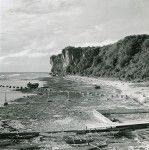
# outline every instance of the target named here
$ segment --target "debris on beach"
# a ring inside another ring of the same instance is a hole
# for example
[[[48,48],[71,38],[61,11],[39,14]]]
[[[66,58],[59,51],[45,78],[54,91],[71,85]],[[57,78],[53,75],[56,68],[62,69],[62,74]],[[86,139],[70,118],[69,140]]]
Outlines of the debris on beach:
[[[101,89],[101,86],[97,85],[95,85],[95,89]]]
[[[67,144],[88,144],[94,141],[92,138],[90,138],[83,136],[85,137],[81,137],[77,136],[79,137],[75,136],[65,136],[63,137],[64,139]]]

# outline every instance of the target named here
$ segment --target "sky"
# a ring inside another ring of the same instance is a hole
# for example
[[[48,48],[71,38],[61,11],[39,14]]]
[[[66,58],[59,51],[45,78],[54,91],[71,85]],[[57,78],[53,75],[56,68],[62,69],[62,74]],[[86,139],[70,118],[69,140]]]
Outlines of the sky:
[[[60,53],[63,48],[67,46],[100,46],[105,45],[116,42],[118,40],[123,38],[128,35],[137,34],[149,34],[149,10],[148,8],[149,4],[149,0],[0,0],[0,72],[50,72],[50,63],[49,59],[51,55]]]

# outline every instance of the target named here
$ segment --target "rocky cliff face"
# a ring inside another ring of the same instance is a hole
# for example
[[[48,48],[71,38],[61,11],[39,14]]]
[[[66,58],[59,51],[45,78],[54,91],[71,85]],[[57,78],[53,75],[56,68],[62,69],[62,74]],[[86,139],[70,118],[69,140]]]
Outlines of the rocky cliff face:
[[[50,57],[50,63],[52,66],[51,73],[54,75],[62,75],[63,73],[63,63],[62,54],[60,54],[56,56],[54,55]]]
[[[52,66],[51,73],[55,75],[56,74],[58,75],[75,74],[91,76],[113,77],[124,78],[128,80],[137,79],[145,79],[149,80],[149,35],[135,35],[133,36],[128,36],[114,44],[109,45],[101,47],[67,47],[62,50],[62,53],[56,56],[51,56],[50,61]]]

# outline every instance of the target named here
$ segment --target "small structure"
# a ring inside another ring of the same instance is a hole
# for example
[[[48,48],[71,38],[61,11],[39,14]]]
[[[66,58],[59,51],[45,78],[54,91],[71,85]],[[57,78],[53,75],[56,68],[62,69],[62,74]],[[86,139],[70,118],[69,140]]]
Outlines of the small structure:
[[[66,143],[69,144],[75,144],[73,145],[78,144],[76,145],[80,144],[78,145],[83,144],[90,144],[88,143],[93,142],[93,139],[84,137],[80,138],[82,137],[78,138],[80,137],[74,137],[76,136],[73,137],[69,136],[65,136],[63,137]]]
[[[101,86],[97,85],[95,85],[95,89],[101,89]]]
[[[68,96],[67,101],[71,101],[70,97],[70,93],[71,92],[67,91],[67,98]]]
[[[6,91],[5,94],[5,99],[4,106],[7,106],[8,104],[6,95]]]

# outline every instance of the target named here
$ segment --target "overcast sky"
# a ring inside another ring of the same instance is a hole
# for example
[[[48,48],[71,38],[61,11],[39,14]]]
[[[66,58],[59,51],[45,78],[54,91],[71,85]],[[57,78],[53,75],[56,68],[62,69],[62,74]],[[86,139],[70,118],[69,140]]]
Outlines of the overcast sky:
[[[0,18],[1,23],[0,26],[0,72],[11,71],[44,71],[48,72],[50,68],[49,62],[49,58],[52,54],[56,54],[60,52],[62,48],[69,45],[76,46],[101,45],[105,44],[112,43],[128,35],[135,34],[149,34],[149,0],[0,0],[1,5],[0,14]]]

